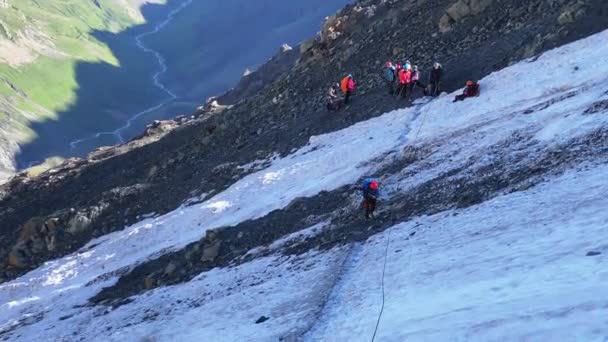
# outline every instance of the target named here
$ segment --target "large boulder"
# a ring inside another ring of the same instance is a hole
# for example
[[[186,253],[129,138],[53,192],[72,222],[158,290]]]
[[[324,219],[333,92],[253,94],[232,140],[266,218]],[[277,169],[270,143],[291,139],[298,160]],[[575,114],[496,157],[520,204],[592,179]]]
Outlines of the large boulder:
[[[452,30],[453,26],[467,17],[476,15],[484,11],[489,6],[492,4],[493,0],[459,0],[448,8],[445,14],[440,18],[439,27],[440,31],[444,33]]]
[[[30,266],[30,261],[29,259],[23,250],[19,248],[13,248],[9,254],[7,264],[11,267],[22,269],[26,268]]]

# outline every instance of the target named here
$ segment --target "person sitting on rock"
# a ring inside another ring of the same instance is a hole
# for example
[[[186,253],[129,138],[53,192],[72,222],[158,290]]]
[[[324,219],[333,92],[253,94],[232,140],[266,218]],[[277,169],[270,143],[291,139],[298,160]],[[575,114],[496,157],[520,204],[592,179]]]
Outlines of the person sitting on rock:
[[[362,183],[360,189],[362,193],[363,199],[362,207],[364,208],[365,217],[366,219],[373,218],[377,203],[377,200],[379,196],[379,183],[377,179],[373,178],[365,178]]]
[[[414,87],[418,87],[422,89],[424,94],[425,92],[426,94],[426,86],[421,83],[420,80],[420,73],[417,65],[414,65],[411,74],[411,83],[410,96],[413,92]]]
[[[443,74],[443,70],[442,65],[437,62],[435,62],[430,72],[429,78],[428,95],[435,97],[440,95],[441,90],[441,82]]]
[[[344,100],[344,104],[348,104],[350,100],[350,98],[356,87],[356,84],[351,74],[348,75],[342,79],[341,84],[341,89],[344,93],[345,95]]]
[[[474,97],[479,96],[480,92],[479,84],[476,81],[468,80],[462,94],[456,96],[453,102],[462,101],[466,99],[468,97]]]
[[[328,92],[326,100],[327,108],[330,111],[335,111],[339,110],[342,106],[342,101],[339,97],[338,94],[338,90],[341,86],[339,84],[335,84],[330,87],[330,88]]]

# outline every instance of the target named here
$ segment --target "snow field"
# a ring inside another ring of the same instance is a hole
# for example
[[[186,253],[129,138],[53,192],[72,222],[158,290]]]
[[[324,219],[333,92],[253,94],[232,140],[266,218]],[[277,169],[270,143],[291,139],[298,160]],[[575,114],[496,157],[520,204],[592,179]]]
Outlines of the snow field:
[[[604,209],[608,202],[605,195],[608,185],[604,180],[608,166],[600,165],[583,172],[572,172],[528,191],[503,196],[471,208],[424,217],[393,227],[385,277],[386,305],[377,337],[377,341],[472,341],[544,341],[548,340],[579,341],[603,341],[608,335],[608,306],[608,273],[603,266],[606,256],[587,257],[587,252],[608,247],[608,214]],[[387,232],[371,238],[345,278],[343,286],[332,297],[326,311],[306,339],[312,341],[369,341],[380,309],[380,274]]]

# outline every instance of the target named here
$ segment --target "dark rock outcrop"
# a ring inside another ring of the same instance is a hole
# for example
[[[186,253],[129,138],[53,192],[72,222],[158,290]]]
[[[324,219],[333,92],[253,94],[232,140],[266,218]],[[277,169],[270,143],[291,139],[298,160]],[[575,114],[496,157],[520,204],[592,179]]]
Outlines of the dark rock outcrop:
[[[260,91],[266,86],[276,80],[282,75],[292,69],[300,55],[298,47],[293,48],[288,45],[284,44],[276,55],[258,69],[243,76],[243,77],[235,87],[219,97],[213,99],[221,105],[233,105],[241,100],[254,95]]]

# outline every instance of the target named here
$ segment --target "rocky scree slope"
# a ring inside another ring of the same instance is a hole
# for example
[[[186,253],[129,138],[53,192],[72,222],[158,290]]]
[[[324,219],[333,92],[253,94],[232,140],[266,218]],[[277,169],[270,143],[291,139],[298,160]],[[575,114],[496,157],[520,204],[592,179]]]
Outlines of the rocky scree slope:
[[[120,146],[98,150],[85,159],[73,159],[35,178],[19,175],[0,189],[0,216],[1,228],[0,256],[4,261],[0,280],[11,279],[49,260],[76,250],[91,239],[120,229],[147,216],[165,213],[196,197],[201,201],[223,190],[254,169],[244,169],[237,167],[278,154],[283,155],[306,144],[311,136],[337,130],[406,104],[387,95],[379,69],[386,59],[403,60],[407,58],[426,68],[435,60],[440,60],[446,69],[445,88],[451,90],[458,88],[466,78],[479,77],[523,58],[531,57],[548,49],[593,33],[607,27],[608,5],[602,1],[447,1],[439,0],[417,1],[364,1],[347,7],[325,22],[319,35],[301,45],[299,61],[292,69],[254,95],[237,103],[225,110],[199,110],[197,119],[160,123],[140,139]],[[346,72],[354,74],[360,84],[354,103],[339,113],[327,114],[323,108],[323,97],[328,87]]]

